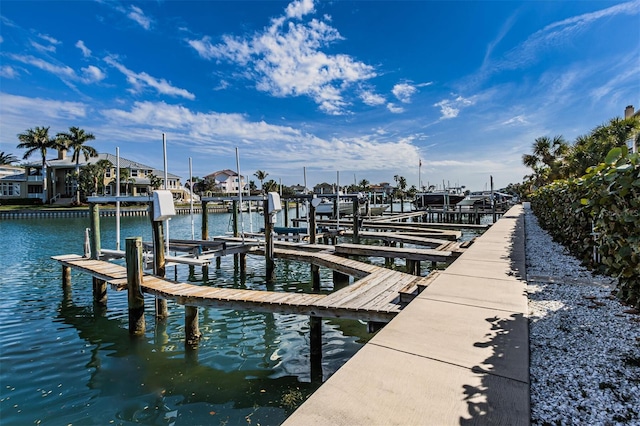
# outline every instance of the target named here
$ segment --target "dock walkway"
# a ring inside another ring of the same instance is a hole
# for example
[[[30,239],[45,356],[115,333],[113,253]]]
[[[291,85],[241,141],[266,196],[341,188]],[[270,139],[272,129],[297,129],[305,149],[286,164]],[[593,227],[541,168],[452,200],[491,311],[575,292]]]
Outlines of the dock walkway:
[[[527,298],[525,277],[524,216],[521,205],[513,207],[452,264],[434,278],[426,289],[420,294],[328,380],[299,408],[284,422],[285,426],[310,425],[430,425],[491,424],[526,425],[530,423]]]
[[[412,275],[349,259],[333,254],[331,248],[324,251],[302,251],[284,248],[275,248],[275,257],[302,261],[329,268],[340,273],[358,278],[353,284],[329,294],[311,294],[211,287],[177,282],[145,274],[141,287],[143,292],[165,299],[173,300],[182,305],[200,307],[214,307],[232,309],[244,309],[262,312],[274,312],[336,318],[345,318],[376,322],[388,322],[400,312],[407,297],[411,300],[414,289],[423,288],[431,278]],[[105,261],[88,259],[77,255],[60,255],[52,258],[64,266],[79,270],[106,282],[117,290],[124,290],[127,286],[126,267]],[[253,247],[252,251],[259,253],[260,249]]]

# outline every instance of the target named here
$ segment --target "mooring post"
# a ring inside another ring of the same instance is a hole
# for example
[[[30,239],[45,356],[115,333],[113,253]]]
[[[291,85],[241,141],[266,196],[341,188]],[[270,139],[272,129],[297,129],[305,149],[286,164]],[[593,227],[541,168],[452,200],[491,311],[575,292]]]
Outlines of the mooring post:
[[[125,254],[127,270],[128,298],[129,328],[129,334],[138,336],[144,334],[146,326],[144,316],[144,298],[141,287],[143,278],[142,257],[142,237],[130,237],[126,239],[126,247]]]
[[[149,215],[152,225],[154,260],[154,275],[165,279],[166,273],[165,248],[165,242],[163,221],[158,221],[154,220],[154,210],[153,203],[149,203]],[[168,316],[167,300],[157,297],[156,296],[155,301],[156,319],[166,319]]]
[[[311,378],[312,382],[322,382],[323,377],[322,364],[322,317],[310,316],[310,360]]]
[[[316,228],[317,230],[316,213],[315,215],[316,209],[311,202],[310,204],[309,202],[309,213],[308,211],[309,227],[310,234],[309,243],[312,244],[316,244]]]
[[[349,276],[340,272],[334,270],[333,273],[333,278],[334,288],[333,286],[334,291],[338,290],[345,287],[349,284]]]
[[[285,199],[287,200],[284,200],[284,225],[285,227],[289,227],[289,199]]]
[[[188,346],[192,346],[197,345],[201,337],[201,334],[199,330],[198,319],[199,321],[198,308],[195,306],[191,306],[185,305],[185,344]]]
[[[99,204],[95,203],[90,203],[90,207],[89,214],[90,212],[91,232],[91,259],[96,260],[100,258],[101,245],[100,238],[100,225]]]
[[[358,245],[359,241],[359,221],[360,217],[359,212],[359,203],[358,199],[355,199],[353,203],[353,208],[352,212],[353,214],[353,243]]]
[[[272,283],[275,279],[275,272],[274,249],[273,226],[271,219],[271,214],[269,214],[269,204],[268,199],[263,202],[264,219],[265,239],[265,255],[266,277],[267,283]]]
[[[312,284],[312,288],[315,292],[320,290],[320,279],[319,266],[314,264],[311,264],[311,272]]]
[[[67,289],[70,288],[71,284],[71,267],[64,265],[62,267],[62,283],[63,289]]]
[[[202,214],[201,223],[201,239],[204,240],[208,240],[208,232],[209,234],[208,227],[208,209],[207,205],[208,201],[204,200],[202,200],[202,207],[201,216]]]
[[[93,297],[94,303],[101,305],[106,305],[107,301],[107,286],[106,281],[100,279],[94,276],[92,281],[93,289]]]

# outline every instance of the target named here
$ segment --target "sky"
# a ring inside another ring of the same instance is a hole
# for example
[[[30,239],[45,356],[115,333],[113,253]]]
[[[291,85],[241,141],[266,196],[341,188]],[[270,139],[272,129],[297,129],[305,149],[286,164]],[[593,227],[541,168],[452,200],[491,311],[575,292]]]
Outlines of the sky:
[[[519,182],[531,171],[522,166],[522,155],[530,153],[536,137],[561,135],[569,142],[616,117],[623,117],[627,104],[640,108],[640,1],[315,1],[311,0],[281,1],[21,1],[2,0],[0,7],[0,150],[22,159],[17,135],[37,126],[49,127],[50,136],[76,126],[96,135],[88,144],[100,151],[113,154],[163,170],[163,133],[166,137],[168,171],[188,180],[190,157],[194,176],[201,177],[222,169],[236,170],[236,151],[242,174],[259,184],[254,172],[261,170],[283,185],[327,183],[394,182],[395,176],[404,176],[409,186],[456,185],[472,190],[489,189],[491,177],[496,188]]]

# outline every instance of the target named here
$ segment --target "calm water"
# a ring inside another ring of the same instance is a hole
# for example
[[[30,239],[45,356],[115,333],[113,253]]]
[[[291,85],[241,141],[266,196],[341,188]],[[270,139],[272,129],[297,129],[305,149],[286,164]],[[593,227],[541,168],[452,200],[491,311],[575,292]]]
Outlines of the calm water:
[[[140,339],[129,339],[126,292],[108,291],[108,307],[93,306],[91,277],[72,271],[72,293],[64,294],[61,285],[61,267],[49,257],[60,254],[82,253],[85,228],[89,226],[88,218],[0,220],[0,250],[3,265],[0,274],[0,424],[5,425],[49,424],[54,425],[80,424],[271,425],[280,424],[321,382],[311,379],[309,349],[309,320],[306,316],[270,314],[220,309],[200,309],[200,327],[203,337],[197,350],[184,350],[184,307],[169,303],[170,318],[164,323],[155,324],[152,298],[146,297],[146,335]],[[322,367],[324,381],[342,365],[371,337],[363,323],[344,320],[323,320]],[[248,255],[246,276],[240,276],[234,268],[233,257],[224,258],[220,269],[210,268],[208,285],[258,289],[264,289],[264,259]],[[277,259],[275,290],[310,291],[309,265]],[[147,217],[121,218],[122,247],[126,237],[142,236],[145,241],[151,241],[151,227]],[[170,221],[170,238],[191,238],[191,220],[189,216],[178,216]],[[115,218],[101,218],[102,248],[115,248]],[[211,214],[209,235],[220,235],[230,231],[230,214]],[[187,281],[189,267],[168,268],[166,276]],[[331,271],[321,268],[322,291],[332,290]],[[254,215],[253,226],[256,231],[262,226],[263,216]],[[200,229],[200,218],[195,216],[196,238]],[[250,224],[246,218],[243,229],[249,231]]]

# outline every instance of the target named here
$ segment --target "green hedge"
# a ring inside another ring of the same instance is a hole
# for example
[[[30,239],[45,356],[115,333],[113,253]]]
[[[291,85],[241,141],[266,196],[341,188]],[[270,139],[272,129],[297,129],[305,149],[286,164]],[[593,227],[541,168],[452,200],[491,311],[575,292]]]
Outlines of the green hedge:
[[[619,281],[618,296],[625,302],[640,308],[640,156],[636,154],[629,155],[625,146],[611,151],[607,157],[605,162],[588,170],[586,175],[577,179],[558,181],[537,190],[532,196],[531,205],[543,228],[549,231],[555,240],[566,246],[577,257],[590,267],[608,275],[617,277]],[[601,258],[599,262],[594,260],[594,246]]]
[[[17,205],[36,206],[43,205],[42,200],[38,198],[7,198],[5,199],[0,199],[0,204],[9,206],[9,205],[13,206]]]

